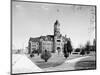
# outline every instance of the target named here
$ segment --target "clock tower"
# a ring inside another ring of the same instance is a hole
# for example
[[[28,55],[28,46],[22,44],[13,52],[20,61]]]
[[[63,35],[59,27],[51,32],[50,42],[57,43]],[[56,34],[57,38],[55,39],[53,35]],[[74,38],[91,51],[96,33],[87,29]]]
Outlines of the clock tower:
[[[58,55],[62,50],[62,35],[60,33],[60,24],[58,20],[56,20],[56,22],[54,24],[54,48],[55,52],[58,52]]]

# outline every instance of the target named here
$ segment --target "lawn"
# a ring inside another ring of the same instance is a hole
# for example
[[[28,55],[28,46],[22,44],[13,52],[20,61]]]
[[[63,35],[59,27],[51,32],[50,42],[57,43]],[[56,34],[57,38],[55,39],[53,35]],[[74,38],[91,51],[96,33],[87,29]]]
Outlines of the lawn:
[[[89,57],[81,60],[75,64],[75,68],[76,70],[89,69],[96,69],[96,60],[95,55],[90,57]]]
[[[95,68],[95,58],[94,54],[90,55],[92,54],[88,55],[83,55],[85,56],[75,54],[71,55],[66,59],[63,55],[63,54],[58,55],[57,53],[52,53],[52,57],[47,61],[49,62],[45,62],[42,58],[41,60],[40,55],[38,57],[37,53],[34,57],[30,58],[29,56],[29,59],[33,62],[39,67],[42,69],[51,68],[51,67],[54,68],[61,65],[66,61],[77,58],[81,57],[90,56],[89,58],[84,59],[80,60],[82,61],[76,62],[75,67],[75,69],[87,69],[92,68],[90,69]],[[70,69],[71,64],[70,67],[68,63],[67,65],[67,69],[69,67]],[[66,68],[64,65],[63,69],[65,67]]]
[[[41,60],[40,55],[39,56],[35,55],[35,57],[31,58],[29,56],[29,58],[33,63],[34,61],[36,65],[43,69],[45,68],[54,67],[58,66],[65,62],[66,59],[65,59],[63,55],[59,55],[56,53],[51,55],[53,56],[47,61],[49,62],[45,62],[42,58]]]
[[[80,55],[71,55],[66,59],[63,55],[63,54],[58,55],[57,53],[52,53],[52,57],[47,61],[49,62],[44,62],[44,60],[40,58],[40,54],[39,56],[35,55],[35,57],[31,58],[29,56],[29,58],[32,62],[36,62],[34,63],[42,69],[51,67],[55,67],[61,65],[62,64],[67,60],[76,59],[74,58],[83,57]]]

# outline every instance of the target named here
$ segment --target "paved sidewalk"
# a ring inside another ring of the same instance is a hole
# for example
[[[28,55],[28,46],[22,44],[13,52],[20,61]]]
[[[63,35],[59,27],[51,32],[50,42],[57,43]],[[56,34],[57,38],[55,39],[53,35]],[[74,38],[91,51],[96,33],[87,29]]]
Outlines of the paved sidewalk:
[[[42,72],[44,70],[41,69],[34,63],[28,58],[27,57],[26,55],[20,55],[20,59],[18,61],[19,55],[17,59],[17,56],[16,56],[15,60],[16,58],[17,60],[16,63],[13,64],[12,68],[12,72],[15,73],[24,73],[37,72]]]

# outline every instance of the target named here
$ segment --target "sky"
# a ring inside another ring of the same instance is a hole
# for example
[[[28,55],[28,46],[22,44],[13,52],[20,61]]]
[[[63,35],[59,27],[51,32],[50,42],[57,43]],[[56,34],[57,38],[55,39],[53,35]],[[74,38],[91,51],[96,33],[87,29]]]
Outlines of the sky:
[[[87,41],[90,41],[92,45],[93,40],[95,37],[95,7],[93,6],[85,6],[75,5],[71,5],[65,4],[67,5],[59,4],[51,4],[43,3],[25,2],[21,2],[13,1],[12,4],[12,45],[13,49],[20,49],[24,48],[28,46],[28,41],[30,37],[38,37],[42,35],[44,36],[47,35],[53,35],[54,33],[54,24],[56,20],[58,20],[60,24],[60,32],[63,36],[67,35],[67,37],[70,37],[72,44],[73,47],[75,48],[80,46],[86,44]]]

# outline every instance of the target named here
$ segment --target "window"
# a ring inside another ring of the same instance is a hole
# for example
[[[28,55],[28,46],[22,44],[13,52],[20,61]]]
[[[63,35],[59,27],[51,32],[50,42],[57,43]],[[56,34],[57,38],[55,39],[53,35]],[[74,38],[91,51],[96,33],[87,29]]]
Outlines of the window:
[[[36,45],[32,45],[32,47],[36,47]]]
[[[59,48],[61,47],[57,47],[57,50],[61,49]]]
[[[37,45],[39,45],[39,43],[37,41]]]
[[[57,42],[61,42],[61,40],[57,40]]]

